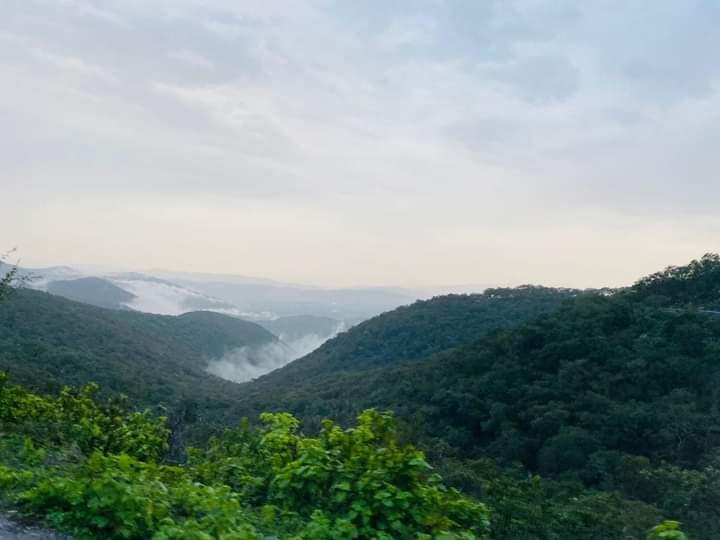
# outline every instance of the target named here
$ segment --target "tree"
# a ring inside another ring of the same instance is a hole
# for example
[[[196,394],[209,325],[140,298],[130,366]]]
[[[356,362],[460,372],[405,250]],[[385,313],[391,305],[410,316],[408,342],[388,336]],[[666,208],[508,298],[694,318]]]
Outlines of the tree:
[[[0,301],[2,301],[9,293],[13,285],[18,279],[18,269],[17,265],[8,265],[5,261],[7,258],[14,250],[11,251],[0,256],[0,274],[2,273],[5,266],[11,267],[0,278]]]
[[[680,529],[680,523],[676,521],[666,521],[650,530],[647,536],[647,540],[688,540],[688,537]]]

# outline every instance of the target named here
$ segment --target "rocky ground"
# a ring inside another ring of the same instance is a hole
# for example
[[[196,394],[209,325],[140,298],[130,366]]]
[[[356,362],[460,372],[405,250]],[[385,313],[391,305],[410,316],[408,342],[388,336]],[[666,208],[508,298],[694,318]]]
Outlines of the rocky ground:
[[[46,529],[24,525],[13,519],[12,515],[4,514],[0,514],[0,540],[71,540],[71,538]]]

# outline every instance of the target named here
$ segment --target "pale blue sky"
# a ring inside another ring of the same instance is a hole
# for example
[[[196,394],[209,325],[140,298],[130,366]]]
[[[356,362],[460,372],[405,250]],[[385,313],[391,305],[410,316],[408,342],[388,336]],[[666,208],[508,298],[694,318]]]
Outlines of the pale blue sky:
[[[573,285],[617,285],[663,266],[720,249],[719,171],[720,159],[720,3],[715,1],[385,0],[250,1],[225,0],[4,0],[0,9],[0,149],[2,200],[0,246],[18,246],[25,260],[35,265],[75,262],[245,274],[312,283],[409,285],[536,282]]]

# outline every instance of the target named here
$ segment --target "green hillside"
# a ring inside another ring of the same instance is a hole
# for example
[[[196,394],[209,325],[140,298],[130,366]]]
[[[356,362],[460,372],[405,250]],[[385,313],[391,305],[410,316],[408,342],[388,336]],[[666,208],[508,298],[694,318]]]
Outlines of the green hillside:
[[[174,403],[182,398],[223,400],[237,392],[237,386],[204,373],[208,358],[214,358],[233,348],[268,343],[276,339],[270,332],[253,323],[211,312],[195,312],[176,317],[104,309],[75,302],[45,293],[29,290],[16,290],[0,306],[0,369],[9,373],[15,381],[41,391],[55,391],[65,384],[80,385],[97,381],[107,392],[119,392],[142,404]]]
[[[425,358],[431,354],[465,344],[490,331],[509,326],[557,309],[563,302],[578,295],[580,291],[527,286],[513,289],[490,289],[481,294],[442,296],[395,309],[360,324],[326,343],[314,352],[265,377],[269,384],[293,384],[314,377],[323,377],[337,372],[356,371],[392,365]]]
[[[402,421],[406,437],[417,441],[452,472],[449,476],[467,489],[480,494],[487,490],[487,458],[501,467],[500,479],[515,466],[546,478],[544,498],[560,485],[618,495],[622,509],[635,499],[644,509],[686,522],[696,538],[720,538],[720,402],[720,317],[706,309],[688,306],[688,290],[695,305],[709,306],[718,300],[720,259],[709,256],[682,269],[667,270],[667,280],[653,276],[653,288],[665,292],[659,307],[656,294],[646,294],[647,278],[629,289],[612,295],[583,295],[563,305],[560,310],[478,338],[475,342],[408,364],[353,372],[337,370],[332,358],[328,375],[316,376],[321,366],[313,365],[304,373],[297,364],[291,378],[270,375],[251,385],[243,399],[248,414],[261,410],[288,410],[315,426],[325,415],[346,422],[366,407],[393,410]],[[352,336],[350,332],[334,339],[334,347],[341,349]],[[426,335],[418,333],[418,346],[426,346]],[[415,343],[403,339],[405,350],[411,350]],[[703,267],[700,273],[688,269]]]

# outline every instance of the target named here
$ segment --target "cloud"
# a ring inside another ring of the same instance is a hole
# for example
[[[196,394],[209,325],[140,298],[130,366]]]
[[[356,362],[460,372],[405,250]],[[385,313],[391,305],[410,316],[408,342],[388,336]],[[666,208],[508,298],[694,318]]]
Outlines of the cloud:
[[[220,358],[209,361],[206,371],[219,377],[238,383],[250,381],[270,372],[280,368],[299,358],[304,356],[315,350],[335,335],[323,336],[315,334],[307,334],[290,340],[281,338],[282,340],[259,346],[237,348],[227,353]]]
[[[506,275],[499,267],[469,254],[482,246],[488,259],[504,259],[494,236],[526,245],[539,229],[554,234],[540,244],[550,255],[575,240],[555,227],[557,216],[572,213],[589,236],[605,236],[619,220],[644,233],[677,224],[696,228],[700,237],[715,212],[712,201],[720,195],[718,139],[720,10],[715,2],[634,1],[619,3],[533,0],[354,2],[328,0],[245,2],[222,0],[8,0],[0,24],[0,82],[4,90],[0,106],[3,197],[8,207],[0,218],[1,242],[20,246],[39,262],[59,262],[63,250],[86,260],[99,253],[70,240],[72,234],[106,243],[103,256],[149,266],[181,266],[190,270],[252,270],[275,278],[350,282],[461,281],[491,282]],[[186,261],[178,235],[210,243],[201,260]],[[625,253],[622,234],[616,252],[609,240],[597,260]],[[667,245],[671,253],[686,253],[682,245]],[[389,261],[383,268],[369,268],[377,260]],[[594,216],[589,228],[583,220],[586,213]],[[185,225],[198,233],[178,233]]]

